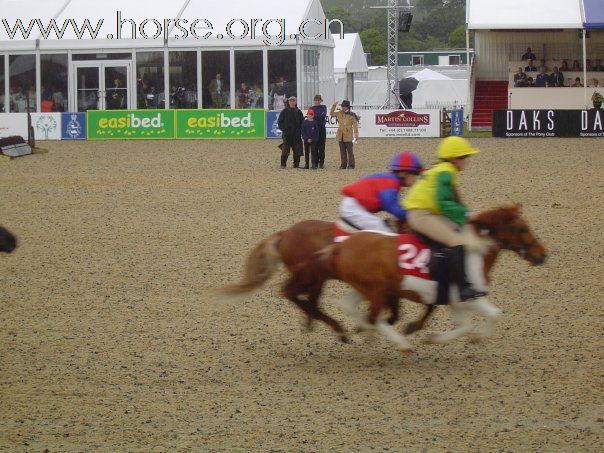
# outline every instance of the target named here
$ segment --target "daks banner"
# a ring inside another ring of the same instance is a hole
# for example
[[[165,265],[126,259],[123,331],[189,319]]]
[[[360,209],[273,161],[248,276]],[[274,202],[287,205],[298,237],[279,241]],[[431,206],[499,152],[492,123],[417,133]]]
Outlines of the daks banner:
[[[492,136],[497,137],[604,137],[604,110],[589,109],[591,110],[499,110],[494,112]]]

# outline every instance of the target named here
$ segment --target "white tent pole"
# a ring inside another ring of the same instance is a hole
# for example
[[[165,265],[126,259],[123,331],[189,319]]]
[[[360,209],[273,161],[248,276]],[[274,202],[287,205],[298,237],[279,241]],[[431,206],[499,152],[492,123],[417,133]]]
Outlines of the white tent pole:
[[[584,105],[587,109],[588,108],[587,97],[587,80],[586,59],[586,29],[582,29],[583,37],[583,70],[584,76],[583,80],[584,88]]]

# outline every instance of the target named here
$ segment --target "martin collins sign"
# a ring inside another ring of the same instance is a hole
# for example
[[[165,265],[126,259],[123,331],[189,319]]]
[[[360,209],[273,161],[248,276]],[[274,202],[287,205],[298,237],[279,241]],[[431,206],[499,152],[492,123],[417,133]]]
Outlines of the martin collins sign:
[[[493,112],[493,137],[604,137],[604,110],[589,109],[591,110],[498,110]]]

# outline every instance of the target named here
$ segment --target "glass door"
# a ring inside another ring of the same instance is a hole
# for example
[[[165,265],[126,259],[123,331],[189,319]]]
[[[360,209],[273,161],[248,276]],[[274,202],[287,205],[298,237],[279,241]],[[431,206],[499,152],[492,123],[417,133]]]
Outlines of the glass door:
[[[76,106],[78,112],[84,112],[88,110],[101,110],[100,87],[100,66],[92,66],[90,67],[76,67]]]
[[[128,75],[128,67],[124,65],[105,65],[103,67],[104,90],[105,100],[105,109],[110,110],[117,110],[128,109],[129,103],[129,97],[128,88],[129,84]]]
[[[78,62],[74,64],[74,71],[76,75],[75,89],[76,109],[79,113],[89,110],[116,110],[129,109],[131,105],[130,86],[130,64],[122,62],[108,62]]]

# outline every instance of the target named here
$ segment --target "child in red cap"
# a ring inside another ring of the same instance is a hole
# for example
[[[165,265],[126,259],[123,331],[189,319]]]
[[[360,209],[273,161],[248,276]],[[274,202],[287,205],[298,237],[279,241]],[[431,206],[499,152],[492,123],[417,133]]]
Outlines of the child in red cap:
[[[304,143],[305,165],[303,168],[308,169],[309,167],[309,153],[311,157],[312,169],[318,169],[318,154],[317,143],[319,139],[319,128],[317,123],[314,118],[314,112],[312,108],[307,111],[307,116],[302,125],[301,132],[302,138]]]

